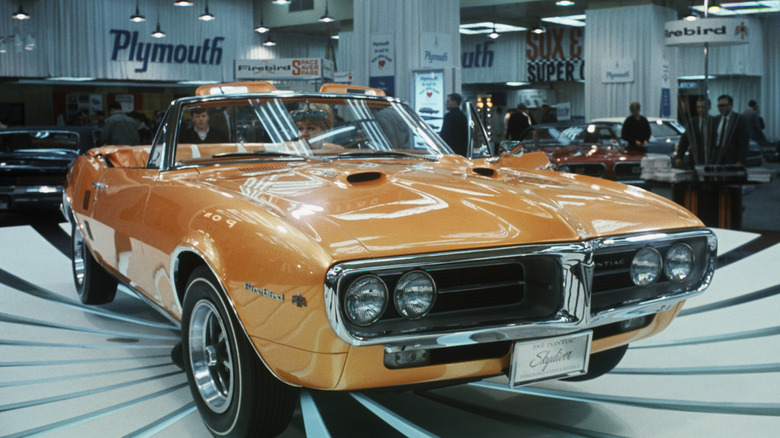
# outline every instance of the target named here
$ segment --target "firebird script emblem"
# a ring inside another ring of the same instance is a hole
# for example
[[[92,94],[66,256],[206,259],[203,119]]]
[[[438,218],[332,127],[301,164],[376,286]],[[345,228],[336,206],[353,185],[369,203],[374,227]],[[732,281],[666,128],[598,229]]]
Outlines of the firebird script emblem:
[[[274,299],[279,301],[284,302],[284,294],[276,294],[271,291],[262,288],[258,288],[250,283],[244,282],[244,290],[248,290],[257,294]]]

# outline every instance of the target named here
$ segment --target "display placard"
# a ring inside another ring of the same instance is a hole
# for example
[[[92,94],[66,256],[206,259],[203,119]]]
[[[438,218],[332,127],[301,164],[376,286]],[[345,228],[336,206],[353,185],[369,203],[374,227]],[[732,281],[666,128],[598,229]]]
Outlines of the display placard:
[[[435,131],[439,132],[442,126],[444,114],[445,86],[445,76],[443,70],[414,71],[414,109]]]

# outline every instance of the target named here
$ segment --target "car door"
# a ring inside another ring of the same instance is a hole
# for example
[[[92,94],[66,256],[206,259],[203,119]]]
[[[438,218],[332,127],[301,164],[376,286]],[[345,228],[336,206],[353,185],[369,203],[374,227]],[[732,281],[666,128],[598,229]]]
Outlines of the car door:
[[[143,234],[143,220],[151,185],[158,172],[156,169],[148,169],[141,167],[107,167],[101,174],[97,182],[93,183],[94,192],[91,231],[94,235],[93,248],[104,261],[121,275],[125,281],[132,283],[143,275],[143,248],[137,237]]]

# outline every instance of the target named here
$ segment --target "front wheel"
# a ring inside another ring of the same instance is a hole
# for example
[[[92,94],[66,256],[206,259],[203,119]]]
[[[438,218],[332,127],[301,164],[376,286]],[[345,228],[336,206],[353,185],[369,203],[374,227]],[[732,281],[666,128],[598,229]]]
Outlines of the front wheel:
[[[199,267],[190,275],[184,301],[182,324],[182,345],[184,365],[192,395],[206,426],[214,436],[227,437],[262,436],[276,436],[288,426],[298,400],[298,389],[287,385],[274,377],[261,362],[235,320],[218,288],[218,284],[207,267]]]
[[[87,246],[79,227],[73,222],[71,229],[71,245],[72,267],[74,282],[79,298],[83,304],[104,304],[112,302],[116,293],[118,281],[97,262]]]

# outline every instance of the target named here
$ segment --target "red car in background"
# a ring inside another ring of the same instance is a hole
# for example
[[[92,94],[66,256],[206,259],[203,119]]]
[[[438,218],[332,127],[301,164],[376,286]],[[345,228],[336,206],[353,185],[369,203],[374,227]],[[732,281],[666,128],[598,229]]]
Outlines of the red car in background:
[[[645,154],[641,152],[629,152],[622,146],[619,138],[611,126],[605,123],[576,123],[539,124],[531,126],[523,133],[521,140],[501,143],[505,150],[511,148],[511,154],[519,155],[525,152],[543,151],[559,171],[585,175],[617,181],[622,183],[639,185],[645,182],[640,178],[641,168],[641,161]]]

